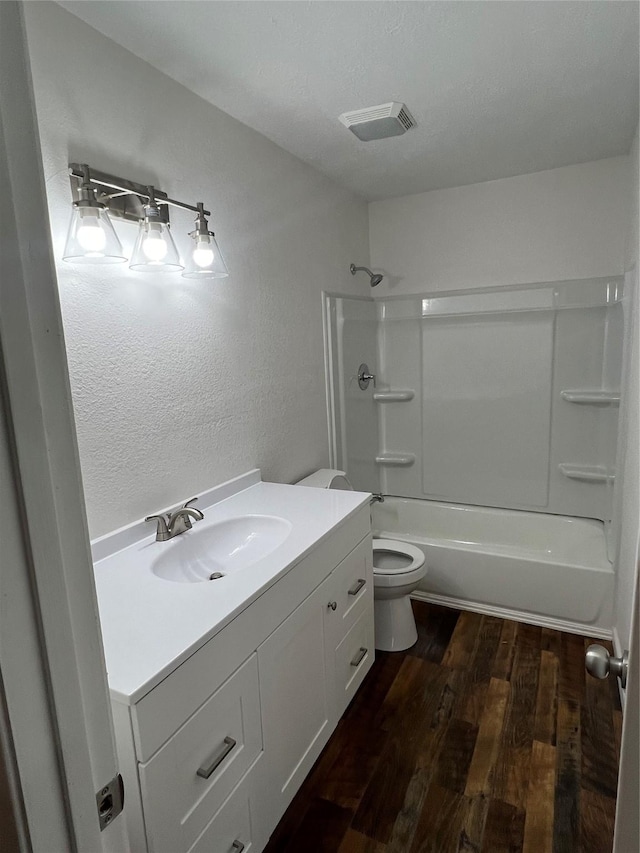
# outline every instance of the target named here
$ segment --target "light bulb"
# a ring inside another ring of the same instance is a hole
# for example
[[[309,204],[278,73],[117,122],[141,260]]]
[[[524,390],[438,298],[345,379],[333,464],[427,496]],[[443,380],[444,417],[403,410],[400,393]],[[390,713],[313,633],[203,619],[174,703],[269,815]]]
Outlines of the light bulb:
[[[196,265],[201,268],[207,268],[213,263],[215,255],[210,245],[210,241],[208,235],[200,235],[196,241],[196,245],[193,251],[193,260]]]
[[[167,244],[163,237],[161,225],[157,223],[149,223],[148,232],[142,243],[142,249],[145,256],[150,262],[159,262],[163,260],[167,254],[168,250]]]
[[[87,252],[95,253],[99,253],[103,251],[106,245],[107,237],[97,215],[93,214],[93,212],[85,211],[82,217],[82,224],[78,229],[76,237],[81,248]]]

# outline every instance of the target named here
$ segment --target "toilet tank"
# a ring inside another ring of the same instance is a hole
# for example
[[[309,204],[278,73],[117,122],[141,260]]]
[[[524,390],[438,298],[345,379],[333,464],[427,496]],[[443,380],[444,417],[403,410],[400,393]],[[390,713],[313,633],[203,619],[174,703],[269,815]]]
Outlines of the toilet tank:
[[[326,488],[344,490],[354,490],[347,477],[345,472],[337,469],[320,469],[299,481],[297,485],[320,488]]]

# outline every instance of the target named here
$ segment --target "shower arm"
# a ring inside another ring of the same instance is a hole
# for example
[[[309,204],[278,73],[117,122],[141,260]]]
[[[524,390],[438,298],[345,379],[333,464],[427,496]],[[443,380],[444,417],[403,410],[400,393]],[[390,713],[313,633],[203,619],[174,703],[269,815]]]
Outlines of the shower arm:
[[[353,276],[359,271],[365,271],[371,278],[375,275],[370,269],[365,266],[356,266],[352,263],[350,266],[350,271]]]
[[[381,274],[377,274],[373,273],[370,269],[365,266],[357,266],[351,262],[350,266],[350,270],[351,274],[355,276],[356,272],[362,271],[366,272],[370,279],[370,283],[372,287],[376,286],[383,280],[384,276]]]

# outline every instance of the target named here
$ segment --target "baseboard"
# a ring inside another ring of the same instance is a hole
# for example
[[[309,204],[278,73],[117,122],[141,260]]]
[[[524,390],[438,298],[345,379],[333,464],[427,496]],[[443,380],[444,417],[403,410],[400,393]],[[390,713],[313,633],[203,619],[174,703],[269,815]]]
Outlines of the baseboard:
[[[613,640],[616,654],[620,653],[616,644],[613,631],[596,627],[538,615],[524,611],[519,611],[506,608],[469,601],[464,599],[417,591],[411,594],[411,598],[444,606],[512,620],[597,639]]]
[[[612,633],[612,640],[615,656],[621,657],[624,650],[616,627],[614,627]],[[618,687],[622,709],[624,713],[626,702],[626,689],[622,687],[619,679],[617,679]]]

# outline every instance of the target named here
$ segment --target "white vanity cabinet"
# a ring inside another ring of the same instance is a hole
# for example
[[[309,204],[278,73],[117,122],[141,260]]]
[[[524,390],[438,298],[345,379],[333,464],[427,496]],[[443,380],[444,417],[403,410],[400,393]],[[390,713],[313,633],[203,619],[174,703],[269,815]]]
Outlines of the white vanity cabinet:
[[[373,661],[373,575],[369,509],[367,504],[335,527],[293,567],[135,704],[113,703],[116,737],[125,787],[125,816],[131,851],[162,853],[259,853],[321,751]]]

